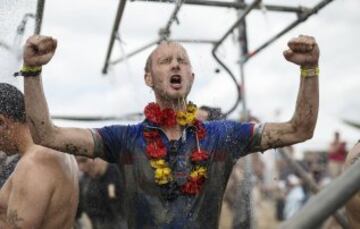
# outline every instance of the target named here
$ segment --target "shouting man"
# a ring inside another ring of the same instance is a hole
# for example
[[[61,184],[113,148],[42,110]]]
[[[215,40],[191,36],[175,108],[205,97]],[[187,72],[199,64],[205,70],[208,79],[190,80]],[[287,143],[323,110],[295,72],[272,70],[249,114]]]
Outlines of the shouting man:
[[[34,144],[28,124],[26,122],[25,107],[23,95],[19,90],[8,84],[0,83],[0,150],[5,152],[9,156],[17,153],[21,156],[14,171],[10,176],[0,191],[0,228],[8,229],[19,228],[64,228],[68,229],[72,228],[75,218],[78,201],[78,186],[77,167],[75,158],[42,146]]]
[[[290,121],[279,123],[252,124],[224,120],[203,123],[195,118],[196,106],[186,100],[195,78],[190,60],[185,49],[179,43],[169,42],[162,42],[151,54],[146,62],[144,79],[147,86],[153,89],[156,101],[146,106],[144,110],[146,119],[137,125],[122,126],[118,125],[95,129],[63,128],[55,126],[51,121],[41,82],[41,67],[49,62],[54,54],[57,44],[54,38],[42,36],[32,36],[27,41],[24,53],[24,65],[20,73],[25,76],[25,88],[27,111],[34,129],[34,133],[39,139],[39,144],[62,151],[93,158],[99,157],[109,162],[117,164],[124,179],[123,189],[124,195],[123,203],[126,207],[125,217],[129,228],[217,228],[223,195],[227,181],[233,166],[237,159],[250,153],[293,144],[312,138],[316,123],[318,111],[318,68],[319,50],[314,38],[307,36],[299,36],[288,43],[289,49],[284,52],[285,58],[301,67],[301,82],[295,112]]]

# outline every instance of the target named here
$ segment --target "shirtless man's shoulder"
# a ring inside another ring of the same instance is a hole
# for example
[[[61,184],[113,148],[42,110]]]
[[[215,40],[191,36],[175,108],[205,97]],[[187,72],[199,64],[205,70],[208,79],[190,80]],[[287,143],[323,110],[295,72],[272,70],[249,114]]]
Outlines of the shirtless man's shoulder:
[[[18,163],[13,173],[7,182],[3,190],[1,190],[0,197],[1,201],[5,203],[7,222],[14,223],[14,227],[19,226],[26,228],[55,228],[61,225],[64,228],[71,228],[75,216],[78,197],[78,185],[77,168],[75,160],[71,155],[67,155],[41,146],[36,145],[24,154]]]
[[[21,183],[23,183],[25,177],[29,177],[32,183],[36,179],[43,183],[46,181],[48,186],[56,186],[63,181],[68,181],[73,179],[77,179],[77,164],[74,156],[62,153],[42,146],[37,145],[28,152],[21,158],[16,167],[14,173],[15,177],[12,178],[14,179],[18,178]],[[54,179],[55,176],[58,179]]]

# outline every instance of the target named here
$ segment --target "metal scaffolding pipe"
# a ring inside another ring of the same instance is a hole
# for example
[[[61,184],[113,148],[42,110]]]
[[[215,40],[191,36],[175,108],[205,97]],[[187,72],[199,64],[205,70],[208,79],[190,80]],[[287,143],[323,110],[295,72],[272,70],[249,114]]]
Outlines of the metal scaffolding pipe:
[[[170,34],[170,29],[173,22],[178,20],[177,17],[177,15],[181,8],[185,0],[181,0],[177,2],[175,8],[170,17],[165,27],[166,28],[161,29],[160,31],[160,35],[163,40],[165,40],[169,38]]]
[[[315,194],[319,192],[321,190],[320,189],[309,174],[303,169],[298,162],[297,162],[292,158],[291,158],[285,148],[283,148],[278,151],[281,155],[286,161],[295,171],[302,181],[309,186],[311,192]],[[332,215],[340,225],[345,229],[349,228],[348,222],[347,221],[340,212],[336,212]]]
[[[64,120],[71,121],[81,121],[85,122],[104,121],[116,121],[133,120],[142,119],[143,117],[143,113],[128,113],[130,114],[125,114],[121,116],[92,116],[72,115],[51,115],[51,118],[54,119]]]
[[[109,63],[112,65],[118,64],[119,63],[134,56],[134,55],[138,54],[155,45],[161,42],[162,40],[162,38],[160,38],[145,45],[129,53],[124,56],[117,59]],[[213,44],[217,42],[218,41],[211,40],[207,40],[181,39],[170,39],[170,41],[178,42],[183,43],[188,43],[207,44]]]
[[[10,46],[5,43],[1,41],[0,42],[0,47],[4,48],[6,50],[11,50]]]
[[[245,20],[245,18],[250,12],[252,10],[262,1],[260,0],[254,0],[244,11],[243,13],[233,25],[223,36],[215,45],[213,51],[216,51],[217,49],[226,38],[232,33],[234,29],[236,29],[239,25],[241,23]]]
[[[252,180],[253,172],[252,159],[252,155],[249,155],[244,158],[244,178],[238,185],[238,189],[236,193],[237,199],[235,200],[239,206],[234,213],[232,228],[246,228],[251,229],[255,227],[254,220],[254,211],[256,211],[253,207],[254,202],[252,192],[254,185]],[[246,92],[245,68],[245,64],[240,64],[239,67],[240,73],[241,91],[241,95],[240,95],[242,107],[241,116],[241,120],[245,122],[249,121]],[[239,58],[248,53],[248,41],[247,36],[246,17],[243,22],[239,23],[238,30]],[[241,17],[243,10],[239,9],[237,13],[238,17]],[[237,0],[238,3],[244,3],[245,0]]]
[[[30,13],[26,13],[23,17],[22,21],[20,23],[17,28],[17,34],[21,35],[24,34],[26,26],[28,19],[29,18],[35,18],[35,16],[34,15]]]
[[[218,48],[227,37],[229,35],[233,32],[233,30],[239,26],[239,24],[243,22],[250,11],[256,7],[261,1],[262,0],[254,0],[244,11],[241,16],[240,15],[238,19],[233,25],[214,46],[212,50],[212,54],[214,58],[225,70],[230,76],[234,83],[236,87],[238,94],[235,104],[226,112],[224,114],[225,117],[232,113],[237,107],[240,102],[241,98],[241,89],[236,78],[229,68],[220,60],[216,54],[216,52]]]
[[[45,4],[45,0],[38,0],[37,2],[37,6],[35,20],[35,27],[34,34],[40,34],[42,25],[43,16]]]
[[[246,62],[251,58],[257,54],[276,40],[278,39],[286,33],[288,32],[299,24],[305,21],[311,16],[316,13],[321,9],[334,0],[324,0],[320,2],[314,7],[308,11],[304,13],[299,15],[298,19],[293,22],[280,32],[271,38],[266,42],[253,51],[248,53],[241,61],[245,63]]]
[[[214,44],[218,41],[214,40],[210,40],[196,39],[170,39],[170,41],[173,41],[183,43],[189,43],[204,44]]]
[[[217,1],[195,0],[185,0],[185,4],[194,5],[204,6],[221,7],[229,8],[242,9],[246,9],[249,5],[245,3],[233,2]],[[284,12],[288,12],[300,14],[305,12],[309,10],[309,8],[300,6],[296,7],[288,6],[273,5],[269,4],[265,4],[263,7],[267,10],[271,11]],[[176,1],[174,0],[131,0],[134,1],[157,2],[158,3],[173,3]],[[255,9],[259,9],[257,10],[263,9],[259,6],[255,7]]]
[[[112,65],[114,65],[125,60],[126,60],[131,57],[137,54],[142,52],[151,47],[154,45],[155,45],[161,41],[161,39],[157,39],[157,40],[151,42],[137,49],[136,49],[133,51],[129,53],[122,57],[118,58],[118,59],[111,62],[109,63]]]
[[[122,17],[125,7],[127,0],[119,0],[119,3],[117,12],[112,30],[109,44],[106,56],[105,62],[102,72],[104,74],[108,73],[107,72],[109,63],[109,59],[110,59],[113,47],[119,27]]]
[[[360,159],[341,175],[329,184],[318,194],[310,199],[300,211],[295,214],[293,218],[290,219],[281,225],[280,226],[281,229],[292,228],[292,229],[313,228],[317,228],[325,220],[338,209],[344,205],[350,199],[360,190]]]

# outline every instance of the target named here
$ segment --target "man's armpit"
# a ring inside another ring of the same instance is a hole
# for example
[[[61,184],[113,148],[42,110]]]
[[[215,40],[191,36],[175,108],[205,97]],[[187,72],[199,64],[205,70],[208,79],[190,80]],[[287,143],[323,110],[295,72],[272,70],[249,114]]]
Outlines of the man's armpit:
[[[9,210],[7,214],[6,221],[6,223],[14,229],[21,229],[20,224],[20,223],[24,221],[24,219],[19,216],[16,210]]]
[[[94,149],[93,154],[95,158],[98,157],[103,158],[105,154],[104,151],[104,145],[103,140],[100,134],[94,129],[92,129],[90,130],[93,138],[94,145]]]

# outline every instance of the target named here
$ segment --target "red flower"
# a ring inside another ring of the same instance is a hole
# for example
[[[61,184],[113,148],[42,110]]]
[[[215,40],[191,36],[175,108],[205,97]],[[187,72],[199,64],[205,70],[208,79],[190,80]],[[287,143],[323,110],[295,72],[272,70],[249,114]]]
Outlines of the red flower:
[[[171,127],[176,125],[176,114],[174,110],[169,108],[167,108],[162,111],[162,124],[167,127]]]
[[[144,113],[146,118],[153,123],[157,125],[160,125],[162,120],[161,121],[162,114],[161,109],[159,105],[155,103],[149,103],[145,108]]]
[[[194,178],[189,177],[189,181],[182,186],[181,185],[181,190],[182,192],[190,195],[194,195],[198,194],[201,190],[201,188],[205,180],[205,178],[204,177],[200,177]]]
[[[150,140],[160,137],[160,135],[158,131],[154,130],[149,130],[151,131],[144,131],[144,136],[146,140]]]
[[[164,145],[160,139],[157,139],[157,140],[147,144],[146,149],[146,151],[150,158],[154,159],[158,159],[162,158],[166,156],[166,149]]]
[[[209,157],[208,153],[206,151],[200,150],[195,150],[191,155],[191,160],[194,161],[203,161],[208,159]]]
[[[206,131],[203,125],[203,123],[196,119],[194,123],[194,127],[195,126],[197,131],[196,132],[198,136],[199,140],[201,140],[205,137],[206,133]]]

